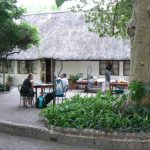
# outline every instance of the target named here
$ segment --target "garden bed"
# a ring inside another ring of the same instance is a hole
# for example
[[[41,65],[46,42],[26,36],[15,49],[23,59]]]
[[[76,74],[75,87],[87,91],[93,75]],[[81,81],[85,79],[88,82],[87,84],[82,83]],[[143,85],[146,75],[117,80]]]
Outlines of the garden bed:
[[[68,140],[62,141],[68,143],[74,143],[72,144],[78,143],[83,144],[87,146],[97,148],[101,150],[105,149],[110,150],[127,150],[125,149],[132,150],[134,149],[139,150],[143,149],[145,150],[149,150],[150,142],[150,109],[142,106],[134,105],[130,105],[123,111],[123,107],[127,100],[125,94],[120,97],[116,97],[108,94],[104,95],[100,92],[94,97],[81,97],[80,95],[76,95],[73,97],[64,101],[64,103],[57,105],[51,105],[45,109],[41,111],[40,115],[44,120],[46,125],[51,132],[59,135],[53,139],[56,141],[61,142],[63,137]]]
[[[44,118],[48,120],[48,124],[54,126],[66,128],[87,129],[92,129],[100,131],[109,132],[132,132],[136,133],[141,132],[149,132],[150,130],[150,109],[143,106],[135,105],[129,105],[125,110],[124,107],[127,101],[125,95],[118,97],[112,96],[108,94],[104,95],[100,92],[94,97],[81,97],[80,95],[76,95],[70,99],[66,99],[65,102],[59,105],[52,105],[47,108],[42,110],[40,115]]]

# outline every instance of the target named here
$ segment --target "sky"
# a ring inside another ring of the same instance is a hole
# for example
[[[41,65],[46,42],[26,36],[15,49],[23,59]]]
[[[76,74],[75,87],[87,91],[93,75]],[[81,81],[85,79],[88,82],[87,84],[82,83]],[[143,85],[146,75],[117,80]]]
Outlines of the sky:
[[[73,5],[75,5],[73,4],[79,0],[71,0],[65,1],[61,7],[61,8],[58,9],[56,5],[55,0],[17,0],[17,6],[21,6],[27,9],[27,13],[33,13],[44,12],[48,12],[58,10],[56,11],[63,10],[67,10]]]
[[[18,0],[16,1],[20,4],[26,5],[24,6],[38,5],[45,5],[43,6],[47,5],[51,5],[56,1],[54,0]]]
[[[80,3],[80,0],[71,0],[65,1],[63,5],[62,4],[61,8],[58,9],[56,5],[55,0],[17,0],[17,5],[20,6],[24,6],[22,7],[26,8],[28,14],[47,12],[53,11],[57,10],[55,11],[63,10],[67,10],[71,8],[71,6],[76,5]],[[87,0],[89,4],[88,6],[87,4],[87,8],[93,7],[94,6],[92,2],[93,0],[88,0]],[[94,0],[95,1],[102,1],[100,0]],[[109,0],[104,0],[107,1]]]
[[[39,11],[39,12],[42,11],[46,12],[51,11],[51,9],[55,4],[55,0],[17,0],[17,4],[18,6],[22,6],[27,9],[28,14],[29,13],[34,13],[35,11],[35,13]]]

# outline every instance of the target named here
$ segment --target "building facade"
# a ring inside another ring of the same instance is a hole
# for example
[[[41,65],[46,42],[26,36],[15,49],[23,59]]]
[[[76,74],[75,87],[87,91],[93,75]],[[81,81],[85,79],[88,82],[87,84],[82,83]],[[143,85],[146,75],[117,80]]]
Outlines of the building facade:
[[[83,74],[83,77],[86,78],[88,73],[87,70],[88,66],[91,66],[92,68],[91,75],[92,75],[99,79],[105,79],[105,67],[108,62],[113,63],[113,68],[114,72],[112,74],[111,79],[114,80],[124,80],[128,81],[129,72],[130,66],[130,61],[124,60],[126,61],[62,61],[63,65],[62,72],[63,72],[67,73],[67,77],[70,78],[70,74],[71,75]],[[10,60],[7,62],[11,64],[12,65],[6,65],[5,69],[6,77],[6,79],[8,75],[11,75],[13,78],[13,84],[16,85],[21,84],[26,77],[27,77],[28,73],[33,73],[35,82],[36,81],[41,81],[46,83],[51,82],[52,82],[51,79],[52,73],[50,76],[51,71],[51,67],[46,67],[46,60],[23,61],[22,61]],[[61,68],[61,65],[59,61],[56,61],[55,70],[54,74],[57,75],[59,72]],[[0,65],[0,83],[4,82],[3,81],[2,65]]]
[[[83,77],[87,77],[87,69],[90,65],[92,69],[91,74],[99,78],[104,79],[105,69],[107,65],[112,65],[112,80],[116,80],[123,79],[128,80],[129,71],[130,63],[130,45],[129,41],[118,38],[111,37],[99,38],[96,33],[89,32],[88,27],[84,19],[84,13],[77,13],[66,11],[68,12],[60,12],[39,14],[29,15],[24,16],[25,20],[38,28],[41,39],[39,47],[33,47],[25,51],[21,51],[19,54],[15,54],[11,55],[7,58],[7,63],[5,63],[5,68],[6,78],[10,74],[13,78],[13,84],[17,85],[23,82],[23,80],[27,77],[28,73],[33,73],[36,81],[42,80],[44,82],[51,82],[55,73],[56,77],[60,71],[67,73],[68,77],[81,73],[83,74]],[[0,82],[2,82],[3,76],[3,59],[0,62]]]

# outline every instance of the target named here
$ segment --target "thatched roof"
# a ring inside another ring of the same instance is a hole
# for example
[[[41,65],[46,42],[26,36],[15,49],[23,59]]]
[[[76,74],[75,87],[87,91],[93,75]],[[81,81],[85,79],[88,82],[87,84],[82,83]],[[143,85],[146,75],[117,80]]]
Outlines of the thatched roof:
[[[50,13],[40,14],[28,15],[24,17],[28,22],[37,26],[40,32],[41,40],[39,47],[33,47],[25,52],[23,51],[19,54],[14,54],[13,56],[9,56],[9,59],[24,60],[29,60],[45,58],[54,58],[54,59],[58,58],[62,60],[130,60],[130,46],[129,41],[120,39],[107,37],[105,38],[99,38],[97,34],[88,31],[88,27],[84,20],[84,16],[82,13],[66,12],[58,12],[56,13]]]

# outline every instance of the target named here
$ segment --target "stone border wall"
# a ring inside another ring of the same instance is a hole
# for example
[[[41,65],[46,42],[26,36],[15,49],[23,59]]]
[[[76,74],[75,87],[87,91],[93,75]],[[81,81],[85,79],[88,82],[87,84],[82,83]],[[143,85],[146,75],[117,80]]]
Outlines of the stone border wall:
[[[80,147],[84,147],[91,148],[94,150],[145,150],[149,150],[150,148],[150,134],[138,133],[140,134],[122,133],[117,133],[115,132],[111,133],[107,133],[98,131],[90,130],[79,130],[66,128],[54,127],[50,127],[49,129],[26,125],[23,125],[18,123],[14,123],[6,121],[0,121],[0,131],[20,136],[43,140],[48,141],[58,142],[59,143],[71,145],[75,145]]]

